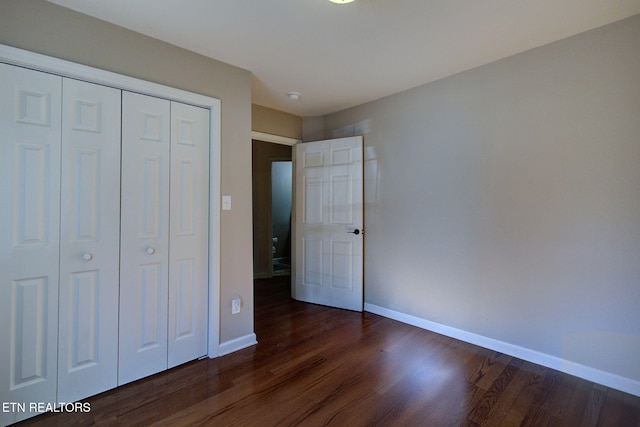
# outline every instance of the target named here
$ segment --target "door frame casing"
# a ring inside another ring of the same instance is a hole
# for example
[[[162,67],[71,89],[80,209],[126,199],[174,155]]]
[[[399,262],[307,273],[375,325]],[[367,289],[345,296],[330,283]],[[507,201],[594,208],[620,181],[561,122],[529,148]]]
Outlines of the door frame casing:
[[[208,334],[207,357],[214,358],[220,355],[220,177],[220,164],[221,142],[220,133],[221,103],[218,99],[111,72],[5,45],[0,44],[0,62],[70,78],[73,78],[122,90],[126,90],[206,108],[210,111],[210,134],[209,138],[210,150],[209,195],[209,251],[208,260],[209,264],[208,283]]]
[[[301,140],[293,138],[277,135],[256,131],[252,131],[251,134],[252,141],[257,141],[282,145],[291,146],[292,148],[292,159],[282,159],[278,157],[269,158],[270,163],[281,160],[292,161],[292,171],[294,167],[293,156],[293,150],[294,146],[302,142]],[[265,278],[264,274],[256,275],[254,271],[254,279],[267,278],[273,277],[273,266],[272,262]],[[293,215],[295,215],[294,210],[295,198],[294,188],[292,182],[292,217],[291,230],[293,233]],[[268,213],[269,227],[272,230],[272,218],[271,205]],[[271,197],[271,192],[269,195],[269,200]],[[292,276],[293,274],[293,265],[292,267]],[[269,193],[271,189],[269,185]]]
[[[251,131],[251,136],[252,140],[256,140],[283,145],[293,146],[303,141],[293,138],[287,137],[255,131]]]

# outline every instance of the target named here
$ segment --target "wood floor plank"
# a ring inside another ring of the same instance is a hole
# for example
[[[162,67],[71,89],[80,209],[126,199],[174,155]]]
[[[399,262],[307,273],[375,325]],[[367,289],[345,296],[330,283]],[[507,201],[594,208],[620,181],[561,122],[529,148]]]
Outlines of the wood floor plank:
[[[618,425],[625,420],[628,420],[630,426],[635,424],[633,419],[633,415],[629,412],[629,407],[624,404],[624,398],[621,392],[614,390],[608,390],[607,395],[602,410],[602,414],[600,426],[605,427]]]
[[[359,313],[297,302],[289,297],[289,277],[258,281],[255,285],[255,328],[259,344],[216,359],[195,361],[90,398],[91,411],[87,413],[49,413],[22,422],[23,426],[261,426],[425,426],[429,427],[526,426],[589,426],[640,427],[640,398],[614,390],[515,358],[368,313]]]
[[[509,356],[496,352],[491,352],[488,355],[483,352],[469,363],[472,372],[469,376],[468,381],[485,390],[488,390],[494,382],[497,377],[504,371],[511,359]]]
[[[522,369],[524,362],[522,360],[514,358],[510,363],[510,367],[514,370],[514,376],[508,383],[491,408],[489,409],[489,413],[483,421],[482,424],[487,426],[496,427],[501,425],[503,420],[508,414],[516,400],[529,381],[529,374],[527,370]]]
[[[481,400],[472,408],[470,408],[468,419],[481,426],[489,417],[493,408],[494,408],[502,395],[511,383],[520,368],[521,362],[516,359],[511,359],[506,367],[502,370],[500,374],[493,382],[486,392],[482,396]]]
[[[594,385],[591,390],[583,416],[580,424],[586,427],[597,426],[601,424],[602,410],[606,397],[607,389],[598,385]]]
[[[574,386],[569,397],[562,417],[560,417],[558,426],[563,427],[573,427],[580,422],[586,409],[592,388],[594,384],[590,382],[584,381],[574,377],[570,377],[576,380]]]
[[[578,378],[572,376],[559,374],[559,378],[554,388],[548,395],[546,400],[541,408],[547,412],[559,422],[567,417],[567,410],[570,404],[572,395],[574,392]]]
[[[506,412],[498,425],[507,427],[514,426],[521,426],[525,421],[538,390],[542,383],[544,374],[546,368],[534,365],[531,370],[522,368],[519,373],[521,379],[519,383],[521,387],[517,390],[517,394],[513,396],[510,408],[506,408]]]

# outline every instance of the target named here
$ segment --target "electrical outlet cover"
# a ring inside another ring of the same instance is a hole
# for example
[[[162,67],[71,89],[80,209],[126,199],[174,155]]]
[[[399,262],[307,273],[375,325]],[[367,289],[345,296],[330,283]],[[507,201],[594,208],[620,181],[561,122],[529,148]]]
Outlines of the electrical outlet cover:
[[[240,299],[233,299],[232,302],[232,314],[236,314],[240,313],[241,309],[241,303]]]

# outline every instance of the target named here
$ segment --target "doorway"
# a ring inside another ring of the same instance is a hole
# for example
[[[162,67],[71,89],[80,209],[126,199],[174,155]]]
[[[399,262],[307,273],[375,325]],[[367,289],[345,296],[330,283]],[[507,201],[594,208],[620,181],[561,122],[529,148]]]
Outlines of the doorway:
[[[291,242],[292,156],[292,146],[268,142],[254,139],[252,143],[253,215],[253,257],[254,279],[262,279],[291,274],[290,259]]]
[[[292,161],[287,161],[275,160],[271,162],[271,204],[272,254],[272,276],[286,276],[291,275],[291,241],[292,193],[293,179]]]

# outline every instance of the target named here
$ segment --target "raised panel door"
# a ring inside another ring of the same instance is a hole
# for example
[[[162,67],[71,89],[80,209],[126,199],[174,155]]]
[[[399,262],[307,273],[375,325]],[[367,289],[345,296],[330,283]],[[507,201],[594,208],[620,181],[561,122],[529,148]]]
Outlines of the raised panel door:
[[[70,79],[63,79],[61,233],[58,397],[59,401],[72,402],[104,391],[117,386],[119,261],[121,90]]]
[[[26,404],[24,410],[0,411],[0,424],[7,424],[35,415],[29,409],[28,402],[56,402],[57,364],[60,189],[61,81],[60,77],[0,63],[0,190],[3,199],[0,207],[0,343],[0,401]]]
[[[168,366],[173,367],[207,354],[208,246],[209,164],[209,110],[172,101],[171,106],[171,160],[169,286],[168,341]]]
[[[294,227],[294,240],[295,268],[291,295],[298,300],[359,311],[363,310],[363,236],[361,232],[363,223],[363,182],[362,137],[346,138],[300,144],[296,146],[295,180],[296,204]]]
[[[167,369],[167,326],[169,261],[170,101],[123,91],[122,116],[122,172],[120,273],[119,358],[118,384],[124,384],[160,371]]]

